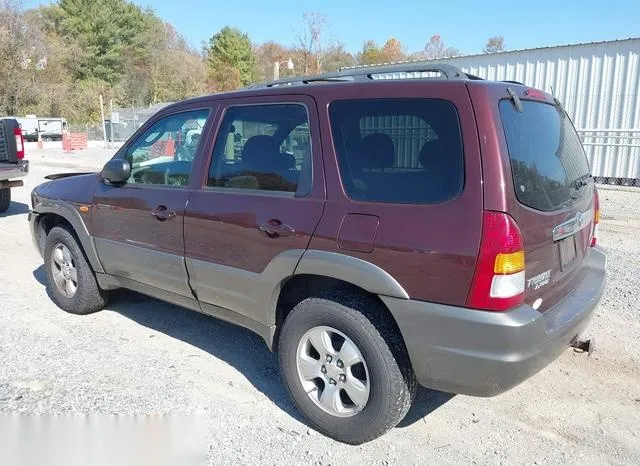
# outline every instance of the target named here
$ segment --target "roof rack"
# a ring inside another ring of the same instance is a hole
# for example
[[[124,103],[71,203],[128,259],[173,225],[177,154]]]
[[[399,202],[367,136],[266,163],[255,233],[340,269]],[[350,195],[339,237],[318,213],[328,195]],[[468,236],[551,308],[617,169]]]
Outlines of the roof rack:
[[[250,86],[252,88],[276,87],[285,85],[306,84],[321,82],[365,81],[377,79],[373,76],[397,73],[440,73],[438,79],[459,80],[473,79],[476,78],[466,74],[458,67],[448,64],[403,63],[405,64],[395,64],[376,66],[366,66],[343,69],[339,71],[311,76],[300,76],[283,79]]]

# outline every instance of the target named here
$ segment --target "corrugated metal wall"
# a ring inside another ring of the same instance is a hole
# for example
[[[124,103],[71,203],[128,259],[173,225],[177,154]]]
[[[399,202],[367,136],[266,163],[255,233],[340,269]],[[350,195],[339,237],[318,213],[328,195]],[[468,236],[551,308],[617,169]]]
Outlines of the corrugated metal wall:
[[[494,54],[449,58],[442,61],[461,67],[466,72],[491,80],[512,80],[553,93],[563,104],[578,129],[591,131],[589,133],[581,132],[594,176],[640,179],[640,93],[640,38],[615,41],[516,51]],[[625,133],[602,132],[594,133],[596,129],[618,130],[625,129]]]

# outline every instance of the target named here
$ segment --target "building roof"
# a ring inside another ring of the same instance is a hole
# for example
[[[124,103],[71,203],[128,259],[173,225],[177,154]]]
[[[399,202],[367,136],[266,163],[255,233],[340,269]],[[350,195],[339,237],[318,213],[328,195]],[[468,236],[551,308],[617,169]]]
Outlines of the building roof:
[[[370,65],[360,65],[341,68],[343,70],[357,68],[377,67],[378,66],[403,63],[407,63],[449,60],[461,58],[470,58],[488,56],[506,55],[515,53],[553,49],[565,48],[582,46],[605,45],[616,43],[635,41],[640,42],[640,37],[630,37],[630,38],[602,41],[585,42],[581,43],[567,44],[539,47],[519,49],[490,53],[478,53],[466,55],[462,55],[442,57],[435,59],[425,59],[411,60],[400,62],[386,63],[382,63]]]

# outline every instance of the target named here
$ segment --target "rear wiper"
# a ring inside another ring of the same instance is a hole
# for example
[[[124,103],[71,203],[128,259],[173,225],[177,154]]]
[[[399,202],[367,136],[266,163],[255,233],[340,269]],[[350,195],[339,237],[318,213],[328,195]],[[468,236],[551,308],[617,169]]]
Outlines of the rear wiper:
[[[579,199],[582,188],[591,184],[594,180],[593,175],[587,174],[577,179],[572,183],[571,190],[571,199]]]
[[[582,177],[578,178],[575,182],[575,186],[577,190],[579,190],[584,187],[588,185],[595,180],[591,174],[587,174]]]

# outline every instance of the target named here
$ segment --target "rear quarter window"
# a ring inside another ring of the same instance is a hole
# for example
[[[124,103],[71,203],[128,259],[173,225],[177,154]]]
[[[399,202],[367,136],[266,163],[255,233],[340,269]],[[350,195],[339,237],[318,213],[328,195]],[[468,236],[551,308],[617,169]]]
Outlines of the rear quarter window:
[[[580,140],[569,118],[562,109],[547,103],[531,101],[523,101],[523,112],[518,112],[509,100],[502,100],[499,105],[500,112],[508,149],[516,196],[520,203],[535,209],[545,211],[557,210],[571,201],[576,181],[590,173],[588,162]]]
[[[464,180],[463,148],[459,120],[455,106],[451,102],[438,99],[356,99],[332,102],[329,109],[333,139],[344,189],[351,199],[363,201],[411,204],[436,204],[452,199],[462,192]]]

